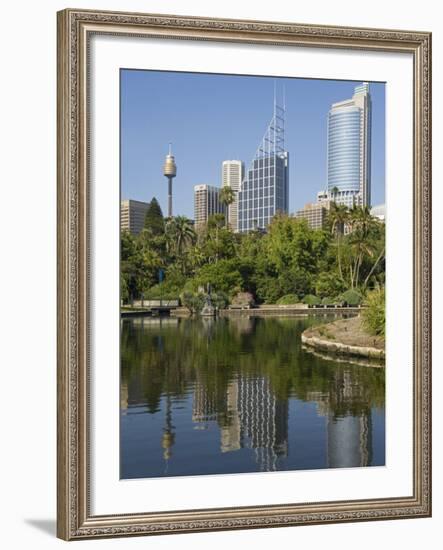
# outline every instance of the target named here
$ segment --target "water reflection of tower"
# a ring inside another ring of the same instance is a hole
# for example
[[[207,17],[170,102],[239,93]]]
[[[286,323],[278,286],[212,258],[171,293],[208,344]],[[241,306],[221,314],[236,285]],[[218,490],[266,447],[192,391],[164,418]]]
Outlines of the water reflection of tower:
[[[208,391],[207,381],[203,380],[197,380],[194,388],[193,397],[192,418],[193,422],[205,422],[217,420],[218,412],[218,403],[216,391]]]
[[[240,377],[230,384],[228,399],[229,408],[228,413],[230,420],[229,425],[222,429],[222,450],[233,450],[242,447],[249,447],[255,450],[256,459],[261,471],[273,471],[277,469],[277,461],[279,457],[287,456],[288,448],[288,400],[280,400],[274,396],[268,378],[252,378]],[[232,401],[236,396],[236,404]]]
[[[370,465],[372,461],[372,421],[369,407],[359,407],[358,413],[352,414],[347,410],[345,414],[337,415],[335,411],[348,409],[356,403],[365,401],[361,385],[354,382],[350,371],[339,371],[334,378],[334,389],[333,393],[336,397],[336,402],[329,405],[326,416],[327,422],[327,453],[328,467],[332,468],[347,467],[361,467]]]

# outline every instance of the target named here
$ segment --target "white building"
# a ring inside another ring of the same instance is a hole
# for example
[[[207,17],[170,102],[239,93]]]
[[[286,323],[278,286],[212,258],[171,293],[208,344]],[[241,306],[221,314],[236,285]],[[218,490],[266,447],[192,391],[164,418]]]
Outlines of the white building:
[[[228,208],[228,221],[230,228],[234,231],[238,231],[238,196],[243,178],[244,170],[243,162],[239,160],[225,160],[222,164],[222,186],[228,186],[232,188],[235,193],[235,200]]]
[[[207,222],[209,216],[219,213],[226,214],[226,207],[220,202],[220,188],[211,185],[201,184],[194,186],[194,209],[195,227],[197,228],[203,225]]]
[[[370,212],[372,216],[384,222],[385,222],[386,218],[385,204],[380,204],[382,205],[378,205],[371,208]]]

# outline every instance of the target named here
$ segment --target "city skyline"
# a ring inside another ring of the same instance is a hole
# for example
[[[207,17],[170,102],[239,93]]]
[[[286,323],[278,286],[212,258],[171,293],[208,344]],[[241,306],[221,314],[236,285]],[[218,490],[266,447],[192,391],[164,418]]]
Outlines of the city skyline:
[[[353,96],[354,88],[362,82],[238,76],[122,70],[122,84],[121,121],[122,199],[129,198],[148,202],[156,196],[165,214],[167,210],[167,186],[162,171],[168,143],[172,141],[177,164],[177,175],[174,187],[174,214],[192,218],[194,213],[194,185],[205,184],[222,187],[222,163],[229,159],[238,159],[248,165],[258,143],[272,116],[275,82],[279,90],[286,89],[286,148],[292,159],[289,180],[289,212],[293,213],[315,199],[318,191],[327,187],[327,128],[328,114],[332,104]],[[384,203],[384,126],[385,108],[384,83],[370,83],[373,107],[372,150],[372,205]],[[246,97],[250,91],[255,91],[249,102]],[[182,93],[178,95],[175,89],[180,89]],[[162,137],[170,137],[165,143]]]

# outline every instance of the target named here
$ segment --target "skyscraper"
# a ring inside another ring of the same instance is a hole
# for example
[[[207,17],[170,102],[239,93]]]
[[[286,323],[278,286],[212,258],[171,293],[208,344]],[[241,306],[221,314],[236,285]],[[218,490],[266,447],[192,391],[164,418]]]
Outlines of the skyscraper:
[[[225,214],[226,208],[219,200],[220,188],[210,185],[203,184],[194,186],[194,209],[195,227],[197,228],[207,222],[209,216],[219,213]]]
[[[144,228],[146,213],[149,207],[149,203],[126,199],[121,201],[120,219],[121,227],[121,231],[127,231],[137,236],[142,230]]]
[[[354,205],[365,206],[371,206],[371,100],[368,83],[364,83],[355,88],[353,97],[332,105],[328,115],[328,143],[327,186],[328,196],[338,204],[343,204],[349,207]]]
[[[243,178],[244,166],[242,161],[238,160],[225,160],[222,164],[222,186],[230,186],[235,193],[235,198],[233,203],[228,206],[228,220],[230,228],[234,231],[238,231],[238,196]]]
[[[238,216],[238,231],[245,232],[266,227],[277,212],[288,212],[289,196],[289,156],[284,146],[284,140],[285,108],[278,106],[274,98],[274,113],[265,133],[242,183],[239,195]]]

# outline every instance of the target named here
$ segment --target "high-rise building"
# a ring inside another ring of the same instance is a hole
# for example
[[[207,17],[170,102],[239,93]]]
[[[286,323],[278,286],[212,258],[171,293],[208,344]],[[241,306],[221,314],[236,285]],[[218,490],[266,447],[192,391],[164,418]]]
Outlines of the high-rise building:
[[[222,164],[222,186],[230,186],[235,193],[235,197],[233,203],[229,205],[227,211],[229,227],[234,231],[238,231],[238,196],[243,178],[244,168],[243,162],[239,160],[225,160]]]
[[[343,204],[349,207],[356,206],[371,206],[371,100],[368,82],[364,83],[355,88],[353,97],[332,105],[328,115],[328,162],[327,166],[328,174],[327,188],[328,196],[338,204]]]
[[[146,213],[150,203],[132,200],[121,200],[121,210],[120,214],[121,218],[121,231],[128,231],[134,235],[138,235],[144,227]]]
[[[305,205],[303,209],[298,210],[295,215],[298,218],[302,218],[307,220],[308,224],[311,229],[320,229],[324,227],[326,223],[330,205],[330,201],[323,201],[315,203],[309,203]]]
[[[197,228],[205,224],[210,216],[219,213],[224,214],[227,212],[224,204],[220,202],[220,188],[205,184],[204,184],[194,186],[194,207],[195,227]]]
[[[256,229],[264,229],[270,222],[275,214],[279,212],[288,212],[289,198],[289,156],[284,145],[285,108],[277,105],[274,99],[274,113],[263,138],[249,167],[240,188],[238,211],[238,230],[243,233]]]

